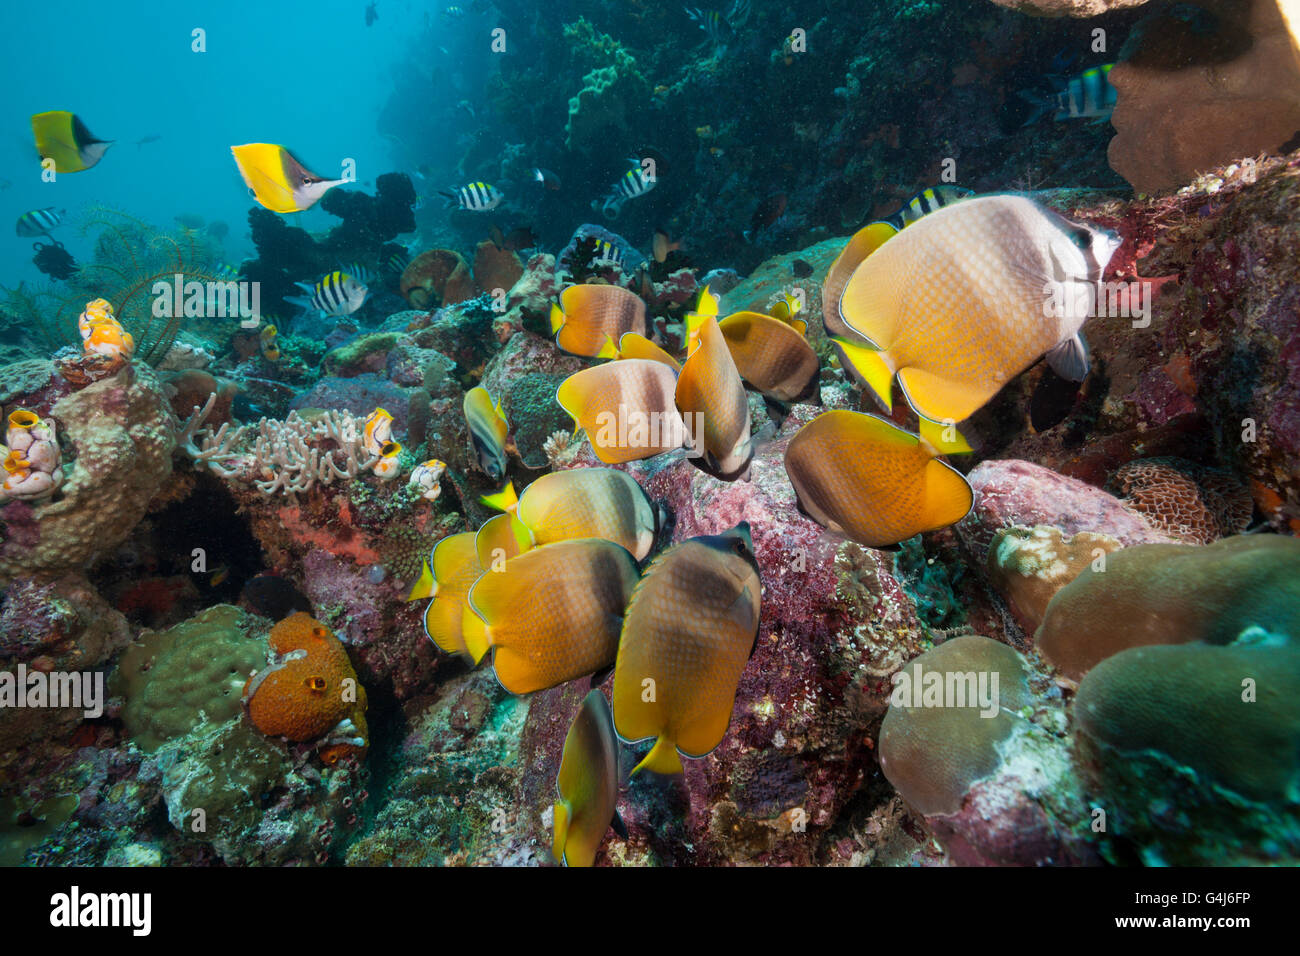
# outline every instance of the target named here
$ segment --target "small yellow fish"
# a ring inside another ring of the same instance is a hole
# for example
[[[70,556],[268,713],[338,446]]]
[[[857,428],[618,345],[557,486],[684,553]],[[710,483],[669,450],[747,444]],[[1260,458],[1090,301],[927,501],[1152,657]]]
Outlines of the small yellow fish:
[[[800,508],[816,522],[870,548],[891,546],[920,533],[951,525],[965,516],[973,505],[973,492],[963,475],[936,457],[940,452],[957,453],[971,451],[956,429],[922,420],[920,437],[875,416],[844,410],[827,411],[800,429],[790,441],[785,458],[786,471],[797,494]]]
[[[328,180],[309,171],[282,146],[264,143],[252,143],[230,148],[241,176],[260,204],[274,212],[284,214],[302,211],[311,207],[331,188],[343,184],[346,180]]]
[[[612,542],[595,539],[578,539],[541,546],[506,561],[500,571],[486,571],[469,590],[469,605],[482,623],[478,634],[471,633],[475,623],[467,616],[463,624],[467,646],[490,646],[495,674],[502,687],[514,694],[531,693],[600,671],[614,664],[623,614],[639,576],[636,561],[627,550]]]
[[[556,860],[568,866],[591,866],[608,829],[612,826],[625,840],[628,833],[617,811],[619,764],[619,744],[614,731],[609,704],[599,690],[591,690],[584,700],[566,735],[556,784],[559,797],[554,806],[553,854]]]
[[[667,550],[652,562],[634,593],[623,619],[613,685],[613,715],[617,735],[629,744],[654,737],[656,744],[632,772],[648,769],[664,775],[683,772],[678,754],[701,758],[721,742],[729,724],[740,676],[756,644],[761,604],[761,584],[748,525],[743,523],[723,534],[690,538]]]
[[[644,335],[646,331],[646,306],[640,298],[622,287],[610,285],[573,285],[561,291],[558,304],[552,304],[550,321],[557,345],[564,351],[585,357],[611,358],[615,356],[615,344],[625,332],[635,332]]]
[[[113,142],[101,140],[92,135],[79,117],[69,111],[50,111],[36,114],[31,117],[31,124],[38,154],[42,159],[52,159],[56,173],[67,173],[85,170],[97,165]]]
[[[466,393],[463,404],[463,410],[469,429],[472,442],[481,468],[493,481],[500,481],[505,475],[509,462],[507,448],[508,426],[500,400],[494,403],[486,388],[477,385]]]
[[[676,406],[687,420],[698,424],[693,436],[696,455],[692,462],[722,480],[734,480],[747,470],[753,449],[749,404],[741,377],[716,317],[706,316],[698,328],[698,347],[689,355],[678,377],[675,395]]]
[[[278,361],[282,355],[278,343],[278,331],[275,325],[271,324],[263,327],[260,333],[260,345],[262,354],[265,359],[272,362]]]

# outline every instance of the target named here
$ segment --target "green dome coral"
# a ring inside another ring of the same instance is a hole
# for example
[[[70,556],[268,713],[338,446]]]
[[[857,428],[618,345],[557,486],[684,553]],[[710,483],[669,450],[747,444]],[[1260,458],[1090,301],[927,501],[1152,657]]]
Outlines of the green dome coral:
[[[1289,861],[1300,859],[1300,645],[1253,629],[1230,647],[1194,644],[1134,648],[1109,657],[1091,670],[1081,684],[1073,708],[1080,765],[1089,771],[1101,803],[1113,816],[1113,832],[1143,847],[1145,862],[1153,864],[1214,865]]]
[[[142,750],[151,753],[170,740],[188,735],[206,721],[215,725],[239,716],[242,690],[251,672],[265,666],[269,655],[265,633],[251,634],[255,621],[238,608],[220,604],[164,632],[147,632],[123,654],[113,679],[113,692],[125,694],[126,702],[121,715],[128,733]]]
[[[1300,540],[1272,535],[1240,535],[1205,546],[1149,544],[1122,549],[1106,558],[1105,570],[1086,569],[1051,599],[1035,642],[1045,657],[1069,678],[1077,680],[1104,658],[1135,646],[1197,642],[1226,646],[1251,625],[1300,637]]]
[[[909,803],[924,815],[956,813],[971,785],[995,772],[1001,762],[998,745],[1012,736],[1019,719],[1015,712],[1033,702],[1021,656],[1008,646],[982,636],[961,636],[939,645],[912,661],[895,679],[895,699],[905,690],[909,706],[893,701],[881,727],[879,746],[880,765],[886,777]],[[981,710],[978,691],[982,683],[990,693],[994,713]],[[961,705],[944,695],[944,690],[960,686],[966,695]],[[933,699],[931,693],[937,686],[938,696]]]

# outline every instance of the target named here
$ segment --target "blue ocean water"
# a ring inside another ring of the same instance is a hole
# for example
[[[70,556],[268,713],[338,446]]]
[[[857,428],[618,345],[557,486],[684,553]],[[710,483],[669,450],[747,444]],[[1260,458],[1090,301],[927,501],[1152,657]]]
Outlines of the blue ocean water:
[[[434,27],[427,8],[417,3],[380,3],[378,20],[367,29],[362,0],[325,0],[307,7],[289,2],[99,3],[77,0],[61,4],[15,4],[7,9],[0,39],[0,85],[5,91],[0,146],[0,207],[8,224],[0,232],[0,285],[42,278],[31,263],[31,239],[16,236],[12,225],[23,212],[48,207],[67,209],[73,218],[87,203],[105,203],[169,229],[178,213],[227,222],[226,257],[234,263],[253,252],[245,220],[251,202],[228,148],[246,142],[284,143],[314,172],[337,177],[344,158],[353,158],[360,187],[425,148],[436,161],[439,136],[418,137],[420,124],[432,118],[439,104],[427,97],[440,71],[431,59],[423,70],[425,102],[409,95],[411,145],[379,134],[377,118],[392,95],[416,73],[409,56],[415,40]],[[97,137],[116,142],[96,168],[43,183],[31,135],[30,115],[49,110],[74,111]],[[475,27],[464,22],[436,22],[440,43],[453,57]],[[326,228],[338,221],[317,208],[290,218],[310,230]],[[90,253],[90,243],[64,226],[53,233],[78,258]],[[195,29],[205,30],[206,53],[193,51]]]

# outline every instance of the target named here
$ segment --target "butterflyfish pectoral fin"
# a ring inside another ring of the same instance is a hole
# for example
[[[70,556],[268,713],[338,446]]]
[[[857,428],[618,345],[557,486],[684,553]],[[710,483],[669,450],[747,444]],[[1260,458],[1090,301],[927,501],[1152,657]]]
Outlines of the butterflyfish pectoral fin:
[[[635,766],[631,772],[634,776],[644,769],[663,775],[672,775],[684,773],[683,768],[674,743],[666,737],[661,735],[657,739],[650,752]]]

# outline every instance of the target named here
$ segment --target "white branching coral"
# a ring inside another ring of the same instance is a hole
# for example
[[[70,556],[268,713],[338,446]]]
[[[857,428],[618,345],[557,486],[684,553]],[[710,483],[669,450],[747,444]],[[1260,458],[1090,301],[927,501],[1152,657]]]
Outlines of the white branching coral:
[[[233,427],[227,422],[214,430],[204,424],[216,400],[213,393],[202,408],[196,408],[181,430],[177,446],[200,468],[207,468],[224,479],[254,483],[262,494],[269,496],[278,492],[291,495],[310,491],[317,484],[330,485],[334,480],[354,479],[362,472],[373,470],[381,457],[367,453],[363,446],[363,422],[345,411],[329,410],[310,421],[292,410],[284,420],[262,418],[258,423]]]

